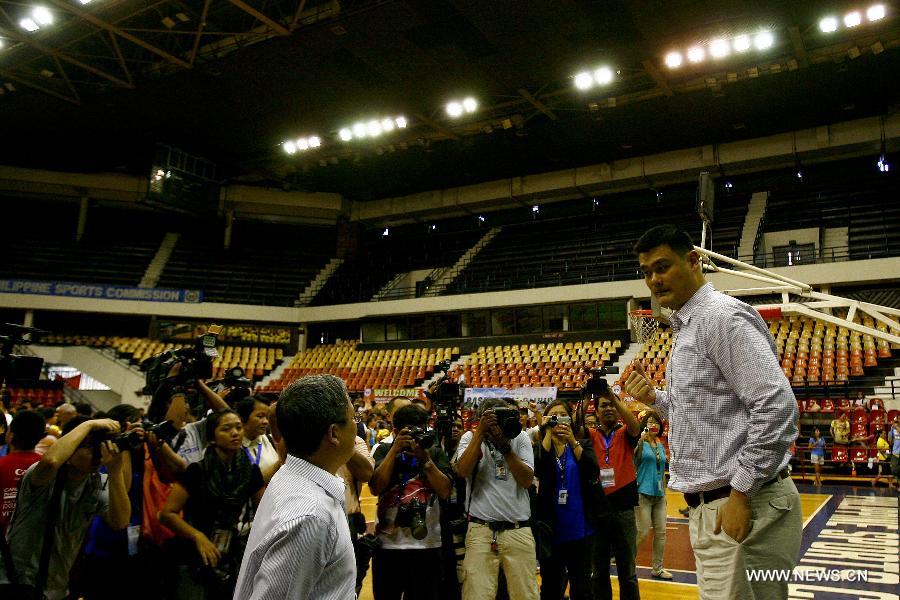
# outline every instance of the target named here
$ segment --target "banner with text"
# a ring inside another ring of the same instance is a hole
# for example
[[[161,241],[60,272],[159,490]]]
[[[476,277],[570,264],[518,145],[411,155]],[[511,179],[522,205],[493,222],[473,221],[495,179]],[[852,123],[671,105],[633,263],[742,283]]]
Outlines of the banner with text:
[[[63,297],[164,302],[197,303],[202,302],[202,292],[197,290],[186,290],[155,288],[143,288],[127,286],[102,285],[66,282],[56,282],[10,279],[0,279],[0,293],[29,294]]]
[[[522,408],[528,407],[532,401],[539,406],[545,406],[557,398],[557,387],[523,387],[510,389],[500,388],[466,388],[463,406],[467,409],[475,409],[486,398],[511,398]]]

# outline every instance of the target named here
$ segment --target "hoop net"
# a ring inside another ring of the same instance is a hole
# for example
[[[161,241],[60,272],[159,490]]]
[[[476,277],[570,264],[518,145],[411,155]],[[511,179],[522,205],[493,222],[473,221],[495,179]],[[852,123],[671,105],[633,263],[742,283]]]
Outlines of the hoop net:
[[[653,310],[635,310],[629,312],[628,315],[631,328],[635,334],[637,342],[643,344],[653,337],[659,325],[659,321],[653,317]]]

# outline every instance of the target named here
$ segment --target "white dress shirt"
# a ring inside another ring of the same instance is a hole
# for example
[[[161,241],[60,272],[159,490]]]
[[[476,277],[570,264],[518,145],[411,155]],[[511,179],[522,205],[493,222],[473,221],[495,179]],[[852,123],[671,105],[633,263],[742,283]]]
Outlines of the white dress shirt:
[[[355,598],[356,565],[344,504],[344,480],[302,459],[289,455],[285,463],[271,480],[256,513],[235,589],[234,600],[351,600]]]
[[[795,396],[778,362],[773,341],[763,320],[755,309],[741,301],[716,291],[708,282],[670,318],[675,336],[666,371],[667,391],[657,390],[656,405],[661,415],[670,420],[670,488],[682,492],[709,491],[726,485],[752,496],[787,465],[791,457],[790,448],[797,437],[798,408]]]

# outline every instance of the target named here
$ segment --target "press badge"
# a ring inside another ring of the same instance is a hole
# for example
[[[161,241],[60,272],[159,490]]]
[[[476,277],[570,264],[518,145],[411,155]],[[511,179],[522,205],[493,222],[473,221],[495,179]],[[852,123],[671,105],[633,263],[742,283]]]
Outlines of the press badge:
[[[568,493],[566,489],[561,489],[559,490],[558,499],[558,504],[561,505],[566,505],[567,503],[567,499]]]
[[[216,529],[211,540],[216,547],[221,553],[225,554],[229,552],[232,538],[232,531],[226,530]]]
[[[127,528],[127,537],[128,555],[133,556],[137,555],[139,549],[138,545],[140,537],[140,533],[141,529],[140,525],[132,525]]]
[[[603,488],[609,488],[615,486],[615,473],[613,468],[601,468],[600,471],[600,477],[601,483]]]
[[[508,474],[507,466],[504,462],[500,462],[496,464],[495,475],[495,480],[503,480],[503,481],[507,480]]]

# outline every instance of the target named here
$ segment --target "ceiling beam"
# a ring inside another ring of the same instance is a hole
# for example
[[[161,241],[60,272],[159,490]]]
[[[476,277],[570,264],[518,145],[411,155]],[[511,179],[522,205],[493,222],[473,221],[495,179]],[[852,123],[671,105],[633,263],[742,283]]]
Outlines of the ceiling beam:
[[[172,63],[187,69],[191,68],[190,64],[179,58],[133,35],[117,26],[113,25],[102,20],[92,14],[62,0],[49,0],[50,3],[79,17],[97,27],[111,32],[163,58]]]
[[[124,57],[119,46],[115,35],[111,32],[107,32],[108,35],[120,66],[124,73],[129,83],[133,85],[133,79],[128,68]]]
[[[61,100],[80,106],[81,104],[79,99],[70,97],[39,85],[3,69],[0,69],[0,76],[10,80]]]
[[[290,35],[290,31],[282,25],[246,3],[242,0],[229,0],[229,2],[246,13],[251,15],[277,32],[281,35]]]
[[[558,121],[558,116],[550,109],[536,98],[524,88],[518,89],[518,93],[530,103],[535,108],[548,117],[553,121]]]
[[[194,64],[199,50],[200,42],[202,36],[206,25],[206,21],[211,0],[205,0],[200,19],[189,60],[190,65]]]
[[[99,76],[120,86],[130,89],[134,89],[134,85],[125,81],[98,68],[78,60],[64,53],[45,46],[27,36],[16,31],[0,27],[0,32],[3,36],[14,39],[27,45],[50,57],[59,59]]]
[[[307,0],[300,0],[298,7],[291,22],[290,29],[292,31],[296,30],[300,18],[306,6]]]
[[[54,61],[60,73],[74,97],[80,101],[80,96],[68,76],[63,66],[60,62],[58,58],[54,57]]]
[[[647,73],[656,84],[665,94],[665,95],[670,97],[674,95],[674,92],[669,85],[668,82],[653,62],[645,59],[641,63]]]
[[[434,130],[452,139],[456,140],[460,139],[460,136],[444,126],[421,113],[417,113],[413,115],[415,118]]]
[[[807,68],[809,63],[805,46],[803,41],[801,32],[797,26],[791,26],[789,29],[789,34],[797,61],[800,67]]]

